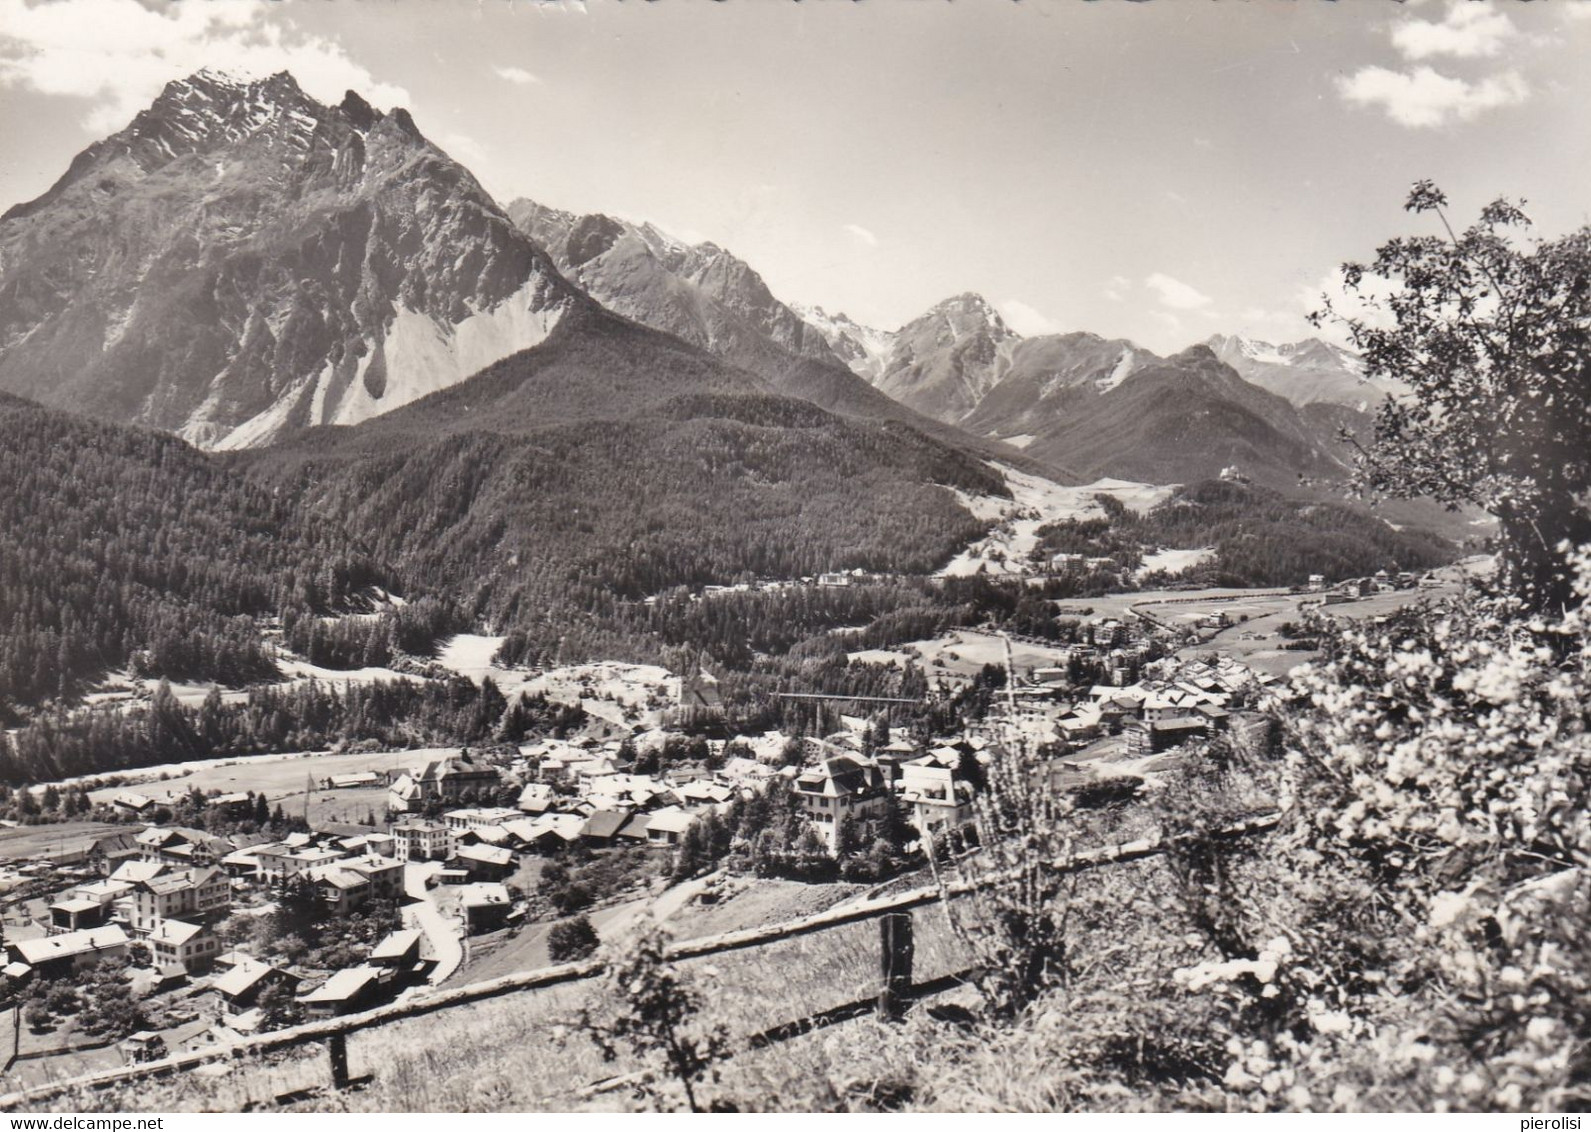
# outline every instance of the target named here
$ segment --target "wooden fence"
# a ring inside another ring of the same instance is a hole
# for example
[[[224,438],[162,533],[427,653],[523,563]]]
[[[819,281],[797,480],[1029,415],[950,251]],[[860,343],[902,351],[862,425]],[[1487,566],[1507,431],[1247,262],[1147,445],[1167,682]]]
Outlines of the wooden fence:
[[[347,1038],[353,1033],[501,996],[595,978],[606,970],[603,959],[593,959],[514,973],[448,990],[437,990],[363,1012],[293,1026],[226,1045],[41,1084],[0,1095],[0,1111],[9,1111],[79,1089],[99,1089],[185,1071],[212,1062],[235,1061],[322,1041],[329,1051],[331,1086],[341,1089],[349,1084]],[[875,919],[880,920],[880,988],[877,994],[762,1031],[749,1040],[755,1049],[874,1011],[885,1019],[898,1019],[910,1001],[945,992],[964,980],[970,972],[961,972],[918,984],[912,977],[914,947],[911,912],[995,882],[993,877],[958,885],[921,887],[893,895],[869,898],[844,907],[772,925],[677,942],[666,951],[670,961],[701,958],[752,948]],[[1051,865],[1058,874],[1074,873],[1161,856],[1176,842],[1146,839],[1077,853]],[[1272,811],[1215,831],[1208,836],[1229,840],[1264,833],[1276,828],[1282,814]]]

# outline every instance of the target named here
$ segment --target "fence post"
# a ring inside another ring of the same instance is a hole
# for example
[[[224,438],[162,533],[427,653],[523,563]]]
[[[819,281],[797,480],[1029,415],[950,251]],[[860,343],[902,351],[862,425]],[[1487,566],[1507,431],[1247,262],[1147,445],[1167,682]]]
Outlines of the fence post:
[[[333,1088],[337,1090],[346,1089],[350,1084],[346,1038],[344,1033],[338,1032],[329,1036],[326,1043],[330,1059],[332,1082]]]
[[[912,985],[912,970],[914,950],[912,916],[910,912],[892,912],[880,917],[881,945],[881,971],[883,986],[878,1003],[878,1015],[881,1020],[894,1022],[901,1019]]]

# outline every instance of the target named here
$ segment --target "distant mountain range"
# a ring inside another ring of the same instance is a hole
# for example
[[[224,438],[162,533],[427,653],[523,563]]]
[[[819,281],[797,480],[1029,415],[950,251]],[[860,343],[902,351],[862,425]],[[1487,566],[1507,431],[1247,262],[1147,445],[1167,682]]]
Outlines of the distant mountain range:
[[[1356,356],[1315,339],[1279,346],[1223,335],[1166,359],[1128,341],[1078,332],[1025,338],[1012,331],[988,302],[970,293],[947,300],[895,332],[879,331],[812,307],[803,313],[854,371],[907,405],[972,432],[1003,439],[1041,461],[1061,461],[1086,478],[1101,476],[1189,481],[1235,466],[1241,473],[1285,490],[1301,477],[1340,478],[1348,472],[1335,434],[1343,425],[1360,432],[1369,426],[1365,413],[1395,388],[1388,382],[1365,382]]]
[[[1313,338],[1293,343],[1277,345],[1238,336],[1213,335],[1206,343],[1219,359],[1234,368],[1245,380],[1288,399],[1299,407],[1321,403],[1345,406],[1366,413],[1386,398],[1406,392],[1400,384],[1386,379],[1365,377],[1363,362],[1352,352]]]
[[[1022,338],[977,294],[956,295],[892,333],[780,301],[752,267],[717,245],[684,243],[650,225],[517,201],[503,209],[402,110],[378,111],[352,93],[332,107],[307,96],[287,73],[249,82],[204,72],[170,85],[126,128],[82,152],[47,193],[0,216],[0,391],[108,424],[171,433],[199,448],[242,450],[214,464],[217,483],[299,540],[291,570],[373,578],[454,600],[473,617],[557,642],[578,631],[600,653],[603,608],[674,586],[852,568],[929,573],[988,530],[961,500],[1009,493],[996,461],[1067,484],[1108,476],[1161,483],[1202,481],[1231,466],[1269,486],[1298,491],[1298,477],[1340,478],[1345,469],[1326,433],[1364,424],[1354,359],[1315,342],[1275,348],[1226,338],[1163,359],[1131,343],[1081,333]],[[102,494],[125,469],[142,515],[167,506],[145,483],[167,449],[11,407],[0,422],[11,432],[45,423],[62,448],[123,453],[95,464]],[[57,649],[69,674],[137,647],[147,625],[180,639],[181,617],[134,594],[114,649],[80,634],[82,657],[30,620],[29,658]],[[216,618],[267,608],[256,587],[243,602],[218,584],[197,616],[250,667],[264,654]],[[17,593],[45,593],[66,567],[23,556],[14,562]],[[40,514],[72,504],[69,477],[28,488]],[[99,569],[90,531],[63,552],[85,578]],[[247,530],[224,538],[192,532],[185,546],[246,545]],[[183,482],[204,482],[208,457],[189,452]],[[228,506],[183,510],[208,530]],[[336,546],[315,542],[316,523],[338,532]],[[94,601],[74,591],[70,604],[87,618]]]

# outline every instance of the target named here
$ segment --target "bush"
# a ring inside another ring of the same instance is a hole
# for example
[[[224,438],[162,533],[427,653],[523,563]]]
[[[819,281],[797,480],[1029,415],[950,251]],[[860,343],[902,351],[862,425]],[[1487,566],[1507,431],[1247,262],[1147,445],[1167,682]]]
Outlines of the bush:
[[[584,958],[594,953],[600,944],[598,934],[587,916],[581,915],[572,919],[561,922],[553,926],[548,935],[548,950],[550,959],[556,963],[568,962]]]

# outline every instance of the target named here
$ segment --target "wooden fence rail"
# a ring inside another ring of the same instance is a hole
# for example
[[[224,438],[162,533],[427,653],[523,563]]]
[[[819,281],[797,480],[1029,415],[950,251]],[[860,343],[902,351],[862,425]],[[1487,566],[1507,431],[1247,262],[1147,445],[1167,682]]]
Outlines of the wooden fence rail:
[[[340,1088],[348,1084],[347,1036],[353,1033],[515,993],[591,979],[605,972],[604,960],[594,959],[518,972],[452,989],[422,994],[359,1013],[301,1024],[226,1045],[41,1084],[0,1095],[0,1111],[9,1111],[77,1089],[100,1089],[148,1078],[157,1078],[216,1062],[235,1061],[322,1041],[328,1046],[333,1086]],[[947,976],[930,984],[913,984],[911,971],[913,950],[911,911],[992,883],[993,877],[941,888],[935,885],[868,899],[840,908],[780,923],[678,942],[667,948],[670,961],[701,958],[763,945],[881,918],[881,992],[876,996],[768,1029],[752,1040],[766,1044],[877,1009],[882,1017],[897,1018],[909,1001],[945,990],[963,976]],[[1050,865],[1058,873],[1076,873],[1164,854],[1176,841],[1144,840],[1075,853]],[[1276,827],[1282,814],[1273,811],[1212,832],[1209,836],[1228,840],[1263,833]]]

